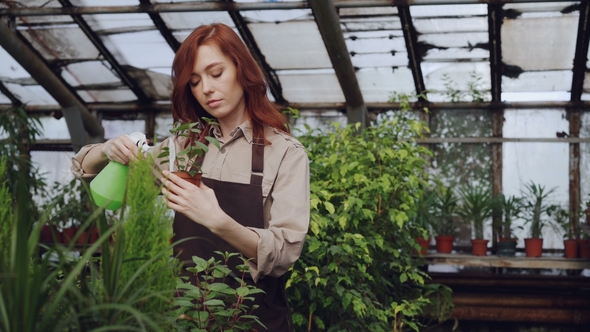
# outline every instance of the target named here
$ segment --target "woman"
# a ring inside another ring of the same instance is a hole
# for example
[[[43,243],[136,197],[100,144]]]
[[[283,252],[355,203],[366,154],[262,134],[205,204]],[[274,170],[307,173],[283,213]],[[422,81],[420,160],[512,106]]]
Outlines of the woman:
[[[176,212],[174,224],[175,240],[198,235],[202,239],[187,241],[176,248],[181,261],[190,261],[191,256],[212,257],[215,250],[239,252],[250,261],[250,282],[266,292],[254,300],[259,307],[254,313],[270,331],[293,331],[290,313],[284,293],[284,282],[281,278],[299,257],[309,223],[309,172],[307,155],[303,146],[288,133],[287,121],[268,99],[262,73],[244,44],[231,28],[221,23],[197,27],[185,40],[176,54],[173,65],[172,115],[175,121],[190,122],[202,121],[202,117],[214,118],[218,124],[211,126],[203,122],[204,132],[214,135],[221,143],[220,149],[212,145],[202,161],[203,180],[200,186],[195,186],[164,170],[162,193],[167,197],[167,205]],[[101,144],[85,146],[73,159],[72,171],[79,177],[93,177],[111,160],[126,164],[138,153],[137,149],[131,140],[124,135]],[[156,156],[162,147],[170,145],[171,139],[167,139],[154,149]],[[179,139],[174,142],[177,149],[188,143]]]

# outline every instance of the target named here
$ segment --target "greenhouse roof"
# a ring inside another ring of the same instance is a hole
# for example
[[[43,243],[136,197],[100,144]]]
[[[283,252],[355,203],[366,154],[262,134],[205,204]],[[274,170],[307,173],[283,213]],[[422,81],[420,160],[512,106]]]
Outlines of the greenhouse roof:
[[[542,107],[576,107],[590,102],[590,79],[586,80],[588,64],[590,2],[586,1],[419,0],[409,1],[381,0],[292,0],[178,1],[156,0],[3,0],[0,5],[0,107],[25,104],[28,111],[46,113],[66,118],[74,147],[83,145],[87,135],[102,138],[102,127],[96,118],[132,118],[138,114],[169,112],[170,74],[174,53],[185,38],[197,25],[219,22],[232,26],[245,42],[266,74],[271,99],[282,105],[311,110],[340,110],[348,113],[348,119],[364,121],[368,110],[392,107],[392,92],[423,95],[433,104],[455,101],[449,91],[459,93],[480,90],[486,102],[471,105],[488,108],[524,105]]]

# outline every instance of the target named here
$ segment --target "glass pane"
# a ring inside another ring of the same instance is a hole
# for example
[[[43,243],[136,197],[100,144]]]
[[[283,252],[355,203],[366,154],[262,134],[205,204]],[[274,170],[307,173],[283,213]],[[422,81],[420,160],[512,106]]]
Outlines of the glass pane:
[[[29,78],[31,77],[29,73],[10,55],[6,52],[4,48],[0,47],[0,77],[5,78],[10,78],[14,79],[19,78]]]
[[[70,0],[73,6],[133,6],[138,4],[136,0]]]
[[[503,6],[504,10],[513,10],[521,13],[542,12],[563,12],[566,8],[578,5],[580,4],[580,2],[566,1],[561,2],[549,2],[527,3],[507,3]]]
[[[72,180],[74,177],[70,169],[72,157],[74,156],[74,152],[62,151],[30,151],[31,160],[39,170],[44,175],[45,181],[50,188],[55,182],[65,184]]]
[[[57,105],[57,102],[49,95],[45,89],[38,85],[23,85],[10,83],[4,84],[10,92],[20,101],[24,104],[31,105]]]
[[[501,31],[502,45],[502,59],[505,64],[515,66],[524,71],[533,70],[547,70],[572,69],[573,63],[578,23],[578,12],[555,17],[540,17],[509,19],[504,20]]]
[[[197,27],[204,24],[218,23],[222,23],[233,28],[234,24],[231,18],[227,12],[207,11],[209,12],[186,12],[164,13],[159,14],[166,23],[167,27],[173,30],[193,30]]]
[[[573,74],[571,70],[569,71],[559,71],[525,72],[521,74],[516,78],[502,77],[502,91],[509,92],[529,92],[552,91],[568,91],[571,87]]]
[[[300,117],[292,120],[292,134],[297,137],[298,133],[306,133],[305,124],[309,125],[312,128],[320,128],[327,131],[331,129],[334,122],[338,122],[344,126],[347,124],[347,116],[341,112],[334,110],[304,110],[300,112]]]
[[[492,137],[492,115],[490,111],[486,110],[457,110],[439,111],[432,111],[430,118],[430,128],[432,137]]]
[[[311,9],[296,9],[292,10],[249,10],[240,12],[244,18],[249,23],[281,23],[289,21],[297,21],[306,20],[304,21],[314,20],[314,18]]]
[[[269,23],[264,23],[248,24],[249,27],[261,51],[264,55],[269,65],[275,69],[302,69],[331,68],[332,65],[315,21],[305,21],[303,22],[287,22],[279,24]],[[292,37],[297,35],[297,39]]]
[[[486,96],[491,87],[490,78],[490,67],[488,62],[466,62],[462,63],[442,62],[425,62],[421,62],[421,67],[424,78],[429,100],[435,101],[432,97],[438,96],[443,96],[441,101],[471,101],[483,98],[482,96]]]
[[[532,182],[544,186],[546,190],[556,188],[554,193],[547,202],[554,204],[567,205],[569,201],[568,195],[569,181],[569,144],[565,143],[503,143],[503,178],[502,185],[504,194],[509,196],[514,195],[521,198],[526,184]],[[550,227],[543,230],[543,248],[563,248],[562,236],[553,232]],[[519,246],[524,246],[523,239],[529,237],[528,225],[524,225],[524,229],[516,229],[515,234],[519,239]],[[523,226],[523,220],[518,220],[515,226]]]
[[[169,131],[172,127],[173,122],[172,115],[168,113],[166,114],[158,114],[155,119],[155,134],[158,139],[159,143],[160,142],[165,138],[170,136],[171,135]]]
[[[118,102],[133,101],[138,99],[131,90],[122,88],[117,90],[78,90],[77,92],[82,99],[86,102],[90,103],[97,102]]]
[[[283,97],[290,102],[344,102],[345,100],[337,78],[333,70],[324,70],[320,71],[282,71],[276,72],[279,78],[283,89]]]
[[[551,92],[503,92],[501,96],[501,100],[508,102],[543,101],[569,101],[570,99],[571,93],[567,91],[557,91]]]
[[[0,104],[11,104],[11,100],[7,97],[4,94],[0,93]]]
[[[388,102],[393,92],[397,92],[399,94],[415,94],[412,74],[408,67],[402,67],[400,68],[367,68],[356,71],[356,75],[365,103],[378,102]]]
[[[362,17],[371,16],[397,15],[398,13],[397,7],[391,6],[385,7],[368,7],[346,8],[339,8],[339,14],[340,18],[350,18],[360,16]]]
[[[118,55],[117,57],[120,64],[126,64],[137,68],[154,70],[161,69],[169,70],[174,58],[174,53],[157,29],[150,31],[145,31],[130,33],[114,34],[104,38],[108,40],[109,48],[114,55]]]
[[[586,208],[586,203],[590,201],[590,143],[580,143],[580,161],[579,165],[580,169],[580,196],[582,205]],[[585,137],[589,137],[588,133],[586,133]]]
[[[61,117],[60,119],[56,119],[53,117],[48,117],[44,116],[39,118],[43,128],[39,137],[37,138],[40,140],[46,139],[55,140],[60,140],[71,139],[71,137],[67,125],[65,117]]]
[[[470,17],[468,18],[441,18],[419,19],[414,19],[413,21],[416,31],[421,34],[448,32],[474,32],[481,31],[483,32],[488,31],[487,17]]]
[[[91,59],[98,58],[100,53],[84,33],[77,25],[73,25],[65,28],[42,29],[21,31],[23,35],[44,58],[48,60],[63,59]]]
[[[108,63],[101,61],[88,61],[84,62],[74,63],[62,68],[61,74],[65,81],[72,86],[76,86],[92,84],[117,83],[121,83],[121,80],[111,71]]]
[[[410,12],[413,18],[424,17],[449,16],[483,16],[487,15],[487,6],[484,4],[468,4],[466,5],[424,5],[410,6]]]
[[[557,138],[556,133],[564,131],[569,133],[569,122],[566,118],[566,114],[565,110],[556,109],[552,110],[517,109],[515,110],[505,110],[504,114],[503,137],[528,138]]]
[[[105,139],[115,138],[123,134],[128,135],[135,132],[145,133],[145,120],[102,120],[102,125],[105,131]]]

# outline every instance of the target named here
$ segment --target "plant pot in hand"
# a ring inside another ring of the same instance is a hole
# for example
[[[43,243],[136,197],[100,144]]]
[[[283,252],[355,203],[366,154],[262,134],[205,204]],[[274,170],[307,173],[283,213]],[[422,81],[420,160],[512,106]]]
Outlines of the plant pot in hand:
[[[193,175],[189,174],[191,173],[180,171],[176,171],[178,172],[172,172],[172,174],[174,174],[179,177],[197,186],[199,186],[201,181],[202,174],[200,173],[196,173]]]

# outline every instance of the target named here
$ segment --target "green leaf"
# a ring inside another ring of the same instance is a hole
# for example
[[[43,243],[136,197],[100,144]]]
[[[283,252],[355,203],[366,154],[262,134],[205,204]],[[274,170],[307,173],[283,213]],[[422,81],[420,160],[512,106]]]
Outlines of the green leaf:
[[[335,208],[333,204],[329,202],[325,201],[324,204],[325,208],[327,209],[330,214],[334,214],[335,212]]]

